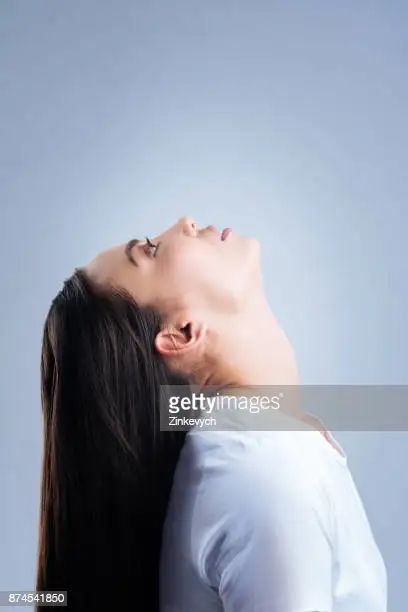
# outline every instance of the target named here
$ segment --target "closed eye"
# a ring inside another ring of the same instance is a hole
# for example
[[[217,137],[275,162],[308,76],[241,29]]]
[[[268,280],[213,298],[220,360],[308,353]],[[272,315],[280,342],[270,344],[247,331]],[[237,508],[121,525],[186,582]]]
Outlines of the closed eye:
[[[138,261],[135,258],[132,252],[133,247],[137,245],[142,241],[135,238],[128,241],[125,246],[124,252],[129,261],[134,265],[138,267],[139,265]],[[156,256],[159,247],[161,243],[159,242],[156,246],[150,239],[146,237],[147,244],[139,247],[143,249],[144,253],[149,257],[153,257]]]
[[[147,237],[145,237],[147,242],[147,244],[144,248],[145,252],[150,256],[152,256],[152,250],[153,252],[153,257],[156,257],[157,253],[157,251],[161,243],[155,244]]]

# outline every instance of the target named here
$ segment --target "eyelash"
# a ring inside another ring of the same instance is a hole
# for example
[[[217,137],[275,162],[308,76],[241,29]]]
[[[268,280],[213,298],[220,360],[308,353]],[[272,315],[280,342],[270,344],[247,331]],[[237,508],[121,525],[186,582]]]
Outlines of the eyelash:
[[[152,247],[153,248],[155,249],[153,257],[155,257],[157,253],[157,251],[161,243],[159,242],[156,246],[147,236],[145,237],[148,244],[147,244],[149,251]]]

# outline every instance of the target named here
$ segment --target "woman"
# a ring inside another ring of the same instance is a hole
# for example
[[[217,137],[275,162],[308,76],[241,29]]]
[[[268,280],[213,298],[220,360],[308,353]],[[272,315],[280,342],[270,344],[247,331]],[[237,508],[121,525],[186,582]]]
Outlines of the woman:
[[[44,451],[37,589],[67,590],[70,609],[112,609],[172,612],[324,612],[383,612],[386,608],[386,572],[340,446],[328,432],[298,432],[205,431],[162,432],[159,423],[160,385],[193,383],[222,387],[226,396],[248,385],[299,384],[293,350],[269,307],[262,284],[259,241],[225,230],[221,234],[213,225],[200,230],[189,217],[184,217],[153,240],[131,240],[101,253],[67,280],[52,305],[45,324],[42,359],[42,396],[44,420]]]

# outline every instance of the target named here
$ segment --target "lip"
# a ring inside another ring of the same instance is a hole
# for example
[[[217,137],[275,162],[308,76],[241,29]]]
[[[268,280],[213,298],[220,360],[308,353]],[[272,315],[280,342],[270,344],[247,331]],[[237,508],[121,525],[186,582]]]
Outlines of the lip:
[[[226,227],[228,228],[224,228],[221,233],[221,241],[225,241],[228,237],[232,230],[230,227]]]

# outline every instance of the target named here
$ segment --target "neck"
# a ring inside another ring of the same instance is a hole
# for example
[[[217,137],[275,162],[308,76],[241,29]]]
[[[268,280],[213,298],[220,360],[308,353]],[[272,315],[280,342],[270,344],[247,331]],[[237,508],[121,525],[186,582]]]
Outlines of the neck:
[[[260,296],[257,300],[252,297],[244,309],[238,313],[221,319],[215,322],[213,331],[214,349],[206,375],[204,384],[231,388],[249,385],[299,385],[298,373],[295,355],[288,338],[280,326],[264,296]]]

